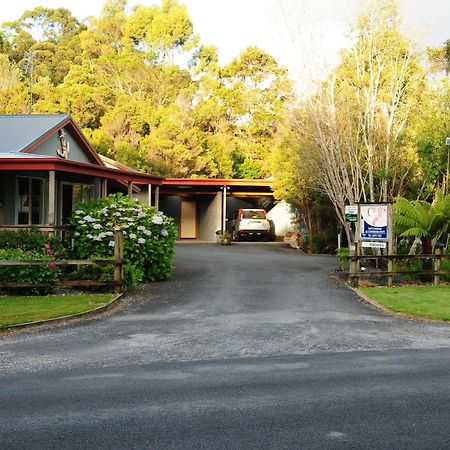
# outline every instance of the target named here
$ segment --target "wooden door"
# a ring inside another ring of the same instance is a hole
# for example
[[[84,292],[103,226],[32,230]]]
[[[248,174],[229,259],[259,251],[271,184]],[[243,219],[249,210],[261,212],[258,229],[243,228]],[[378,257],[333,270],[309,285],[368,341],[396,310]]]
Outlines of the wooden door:
[[[197,231],[196,214],[196,203],[193,201],[181,201],[181,217],[180,234],[180,238],[183,239],[191,238],[195,239],[197,236],[196,229]]]

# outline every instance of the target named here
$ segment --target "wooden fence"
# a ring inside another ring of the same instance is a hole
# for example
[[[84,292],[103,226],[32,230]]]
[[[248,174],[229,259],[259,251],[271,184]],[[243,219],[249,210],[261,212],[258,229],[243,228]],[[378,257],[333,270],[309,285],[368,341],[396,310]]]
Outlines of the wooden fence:
[[[410,274],[425,275],[430,275],[435,286],[440,285],[440,276],[450,274],[449,270],[441,270],[441,260],[450,259],[450,254],[442,255],[440,249],[436,249],[435,254],[415,255],[352,255],[348,256],[350,263],[349,276],[351,287],[358,287],[360,278],[372,276],[387,276],[388,286],[392,288],[393,282],[393,277],[396,275]],[[392,263],[395,261],[406,261],[409,260],[417,260],[432,261],[432,269],[424,270],[416,270],[408,269],[394,270]],[[361,270],[361,260],[388,261],[388,270]]]
[[[109,286],[114,286],[115,292],[118,293],[122,292],[124,286],[123,253],[123,235],[121,231],[115,231],[115,250],[113,259],[85,260],[56,260],[52,261],[32,260],[0,260],[0,266],[46,266],[50,265],[61,266],[98,265],[102,266],[107,265],[114,265],[114,279],[109,281],[80,280],[68,281],[61,281],[35,284],[15,282],[0,282],[0,288],[39,287],[61,286],[66,287]]]

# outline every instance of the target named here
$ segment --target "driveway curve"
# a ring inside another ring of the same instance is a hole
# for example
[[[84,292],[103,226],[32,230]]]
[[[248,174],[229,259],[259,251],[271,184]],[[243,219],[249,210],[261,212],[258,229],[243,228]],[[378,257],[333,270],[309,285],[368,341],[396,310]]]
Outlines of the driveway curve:
[[[228,246],[221,246],[210,244],[178,244],[174,277],[168,282],[141,285],[127,294],[121,307],[109,314],[83,321],[0,335],[0,365],[2,374],[77,368],[94,368],[145,364],[150,362],[207,360],[229,358],[294,355],[324,352],[346,352],[360,350],[428,349],[450,347],[450,326],[446,324],[409,320],[387,315],[362,303],[354,293],[336,281],[330,274],[336,267],[336,258],[325,256],[305,256],[281,244],[262,244],[241,243]]]

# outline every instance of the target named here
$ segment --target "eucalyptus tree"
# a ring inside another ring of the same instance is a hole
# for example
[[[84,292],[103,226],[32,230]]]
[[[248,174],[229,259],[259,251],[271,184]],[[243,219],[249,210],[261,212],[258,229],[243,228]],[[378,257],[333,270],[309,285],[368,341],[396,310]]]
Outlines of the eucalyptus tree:
[[[344,222],[345,205],[349,203],[387,201],[402,193],[409,179],[415,172],[416,155],[409,133],[410,118],[418,109],[418,93],[423,86],[424,75],[416,56],[409,43],[398,30],[400,21],[396,2],[384,1],[359,17],[355,27],[356,41],[351,50],[343,54],[341,63],[320,88],[293,116],[293,125],[302,144],[302,168],[314,182],[315,186],[326,194],[332,202],[339,220],[345,228],[349,242],[353,241],[351,227]]]

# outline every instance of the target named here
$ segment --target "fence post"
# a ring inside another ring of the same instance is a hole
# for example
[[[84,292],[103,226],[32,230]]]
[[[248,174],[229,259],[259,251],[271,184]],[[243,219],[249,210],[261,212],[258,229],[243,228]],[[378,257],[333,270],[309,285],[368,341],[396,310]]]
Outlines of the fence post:
[[[357,247],[356,243],[354,244],[349,246],[350,248],[350,253],[349,251],[350,259],[350,283],[351,287],[357,288],[359,284],[359,279],[357,275],[356,276],[357,268],[358,264],[356,259],[353,257],[358,255]]]
[[[115,286],[115,293],[120,294],[123,288],[124,283],[123,262],[123,234],[121,230],[115,230],[115,245],[114,258],[116,261],[114,267],[114,281],[120,282],[120,285]],[[121,262],[117,262],[118,259]]]
[[[439,255],[440,257],[441,252],[440,248],[436,247],[435,250],[434,267],[434,284],[435,286],[439,286],[440,282],[440,275],[438,272],[440,271],[441,261]]]

